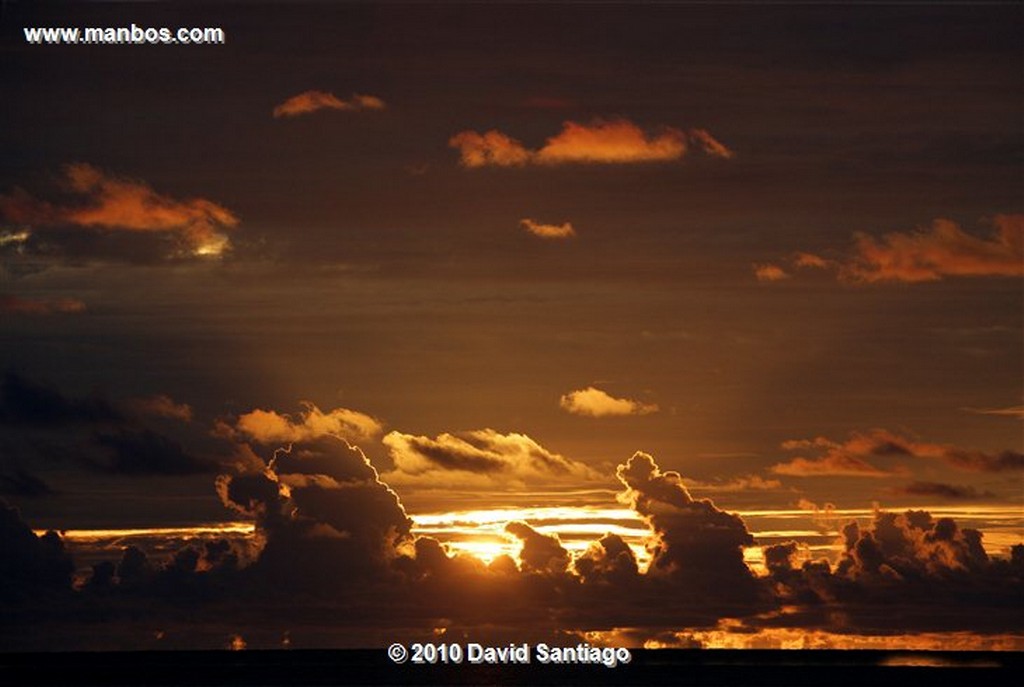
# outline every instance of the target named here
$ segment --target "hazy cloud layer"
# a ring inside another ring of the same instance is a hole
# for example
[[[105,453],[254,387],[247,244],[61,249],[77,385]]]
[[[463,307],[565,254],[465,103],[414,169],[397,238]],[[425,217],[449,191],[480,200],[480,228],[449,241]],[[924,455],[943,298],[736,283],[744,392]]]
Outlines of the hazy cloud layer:
[[[980,414],[1012,417],[1022,419],[1024,419],[1024,405],[1020,406],[1013,406],[1005,408],[967,409],[970,412]]]
[[[332,93],[315,90],[309,90],[294,96],[274,107],[273,114],[274,118],[291,117],[308,114],[324,109],[329,109],[345,111],[372,110],[380,110],[386,107],[383,100],[375,96],[369,95],[353,94],[349,100],[341,100]]]
[[[957,500],[981,500],[995,497],[990,491],[980,491],[975,487],[967,485],[957,485],[937,482],[923,481],[915,481],[906,485],[892,489],[891,493],[898,495],[912,496],[935,497],[942,499]]]
[[[0,294],[0,314],[11,315],[40,315],[63,314],[77,314],[86,311],[86,304],[80,300],[67,298],[55,299],[34,299]]]
[[[560,397],[560,405],[562,409],[572,414],[591,417],[642,415],[652,414],[660,410],[657,405],[629,399],[613,397],[606,392],[591,386],[584,389],[573,391]]]
[[[86,163],[75,163],[64,166],[61,183],[68,197],[66,203],[58,204],[36,199],[21,189],[0,196],[0,215],[12,222],[34,228],[76,228],[96,231],[150,233],[174,237],[180,242],[180,252],[196,255],[220,255],[231,245],[225,232],[236,227],[240,221],[230,210],[205,198],[178,200],[157,192],[144,182],[112,175]],[[24,243],[36,238],[33,231]]]
[[[536,150],[530,150],[517,140],[500,131],[492,130],[481,134],[470,129],[451,136],[448,145],[459,150],[461,164],[466,167],[501,166],[584,164],[620,164],[664,162],[680,159],[684,156],[690,139],[695,140],[708,155],[724,158],[732,157],[732,152],[703,129],[693,129],[689,135],[678,129],[666,126],[650,134],[626,119],[595,119],[586,124],[570,121],[564,122],[561,132],[547,139],[545,145]]]
[[[918,459],[939,460],[957,469],[974,472],[1000,472],[1024,470],[1024,453],[1008,450],[994,453],[948,445],[922,442],[909,439],[883,429],[875,429],[865,433],[854,432],[846,442],[835,442],[824,437],[807,440],[785,441],[782,447],[786,450],[810,450],[821,454],[814,458],[798,457],[772,467],[772,471],[779,474],[804,477],[833,475],[839,476],[884,477],[905,472],[905,467],[901,469],[883,469],[872,462],[879,458]]]

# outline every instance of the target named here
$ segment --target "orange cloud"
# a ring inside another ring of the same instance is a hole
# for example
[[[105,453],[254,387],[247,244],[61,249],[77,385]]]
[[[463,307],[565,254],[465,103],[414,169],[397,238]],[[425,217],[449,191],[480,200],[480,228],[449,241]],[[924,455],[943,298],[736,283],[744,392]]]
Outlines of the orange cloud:
[[[1007,277],[1024,276],[1024,214],[1002,214],[991,219],[995,230],[990,238],[981,238],[965,232],[955,223],[946,219],[935,219],[929,228],[910,232],[895,232],[886,234],[880,239],[861,233],[855,234],[853,254],[844,259],[827,259],[811,253],[797,253],[791,263],[798,268],[816,268],[833,270],[841,280],[854,283],[911,282],[937,281],[949,277]]]
[[[383,429],[381,422],[366,414],[344,408],[337,408],[325,413],[313,403],[302,401],[303,410],[296,419],[289,415],[260,409],[239,416],[234,429],[242,435],[263,444],[276,444],[311,441],[328,435],[356,442],[368,440],[380,434]]]
[[[573,414],[592,417],[642,415],[654,413],[659,410],[658,406],[628,399],[614,397],[601,390],[591,386],[585,389],[573,391],[561,397],[560,406],[568,412]]]
[[[904,473],[903,469],[887,470],[876,467],[870,460],[888,457],[938,459],[957,469],[975,472],[999,472],[1024,470],[1024,453],[1009,450],[993,453],[947,445],[914,441],[882,429],[874,429],[866,433],[853,432],[847,441],[840,443],[821,437],[810,440],[795,440],[783,442],[782,448],[786,450],[813,449],[821,454],[814,458],[798,457],[788,462],[775,465],[771,469],[774,473],[802,477],[832,475],[883,477]]]
[[[291,117],[307,114],[323,109],[332,109],[346,111],[369,110],[383,110],[386,106],[383,100],[375,96],[355,94],[347,101],[338,98],[332,93],[314,90],[309,90],[292,97],[275,107],[273,113],[274,118]]]
[[[555,136],[548,139],[544,147],[537,151],[535,158],[537,163],[553,165],[569,163],[637,163],[676,160],[686,153],[686,136],[678,129],[666,128],[658,135],[649,136],[635,124],[625,120],[596,120],[588,125],[568,121],[563,124],[563,130]]]
[[[520,221],[521,226],[526,230],[538,237],[552,239],[568,238],[576,235],[576,233],[571,223],[567,222],[561,225],[546,224],[538,223],[531,219],[527,218]]]
[[[880,241],[865,234],[857,234],[855,240],[857,254],[841,273],[850,280],[867,282],[890,281],[916,282],[937,280],[949,276],[1024,276],[1024,215],[998,215],[992,220],[996,230],[990,239],[979,238],[966,233],[950,220],[936,219],[930,229],[907,233],[887,233]]]
[[[76,314],[86,311],[86,306],[82,301],[75,299],[60,299],[50,300],[26,299],[11,295],[0,295],[0,313],[14,315],[39,315],[62,314]]]
[[[520,142],[499,131],[492,130],[483,134],[469,130],[454,135],[448,142],[451,147],[460,149],[461,165],[472,168],[486,166],[521,166],[532,164],[553,166],[567,164],[624,164],[673,161],[685,156],[689,139],[696,141],[707,154],[724,158],[732,157],[733,153],[703,129],[693,129],[689,135],[678,129],[665,127],[654,133],[648,133],[635,124],[625,119],[594,119],[588,125],[567,120],[558,134],[547,139],[546,144],[537,150],[529,150]]]
[[[690,129],[689,136],[691,140],[697,142],[703,149],[705,153],[714,157],[719,157],[725,159],[730,159],[735,156],[734,152],[727,147],[715,138],[706,129]]]
[[[489,165],[506,167],[513,166],[522,166],[531,160],[532,153],[524,148],[521,143],[498,131],[493,130],[482,134],[472,131],[465,131],[452,136],[449,141],[449,146],[460,150],[461,164],[466,167],[473,168]]]
[[[773,282],[783,280],[791,277],[784,269],[774,264],[754,264],[754,274],[759,281]]]
[[[69,225],[115,231],[155,232],[179,235],[193,255],[219,255],[230,245],[224,230],[237,226],[239,219],[224,207],[206,199],[198,198],[181,201],[159,194],[144,182],[112,176],[86,163],[75,163],[64,166],[64,182],[68,190],[84,199],[81,204],[63,207],[36,200],[20,189],[8,195],[0,195],[0,212],[10,219],[23,224]]]

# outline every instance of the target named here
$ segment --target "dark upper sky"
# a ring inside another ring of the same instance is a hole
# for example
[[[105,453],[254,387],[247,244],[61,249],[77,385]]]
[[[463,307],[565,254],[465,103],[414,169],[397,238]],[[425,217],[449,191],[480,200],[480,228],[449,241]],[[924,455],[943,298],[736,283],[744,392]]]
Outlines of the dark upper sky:
[[[1022,119],[1019,6],[485,5],[380,4],[56,3],[9,2],[3,7],[0,191],[3,318],[0,358],[18,377],[74,399],[94,396],[118,403],[164,395],[195,410],[189,421],[169,426],[193,466],[217,453],[210,429],[257,409],[297,415],[300,401],[369,414],[383,426],[361,444],[386,469],[397,457],[378,437],[391,431],[423,438],[485,428],[528,435],[547,450],[589,465],[613,465],[640,448],[698,480],[759,474],[819,498],[868,500],[915,477],[994,490],[1004,499],[1019,498],[1019,482],[925,458],[925,445],[992,455],[1021,449],[1022,301],[1020,274]],[[25,26],[125,26],[221,26],[228,40],[221,46],[33,46],[23,40]],[[859,467],[782,443],[821,437],[838,446],[878,429],[918,446],[908,454],[853,448]],[[53,471],[24,427],[8,422],[7,470]],[[587,417],[568,398],[591,387],[621,402],[604,417]],[[274,116],[275,108],[312,90],[334,103],[297,116]],[[811,479],[777,467],[798,457],[823,461]],[[483,145],[485,165],[472,166],[470,142],[493,130],[501,140]],[[573,229],[569,238],[536,237],[523,222]],[[889,472],[889,478],[851,478],[849,471]],[[373,96],[382,106],[354,105],[357,95]],[[153,430],[136,417],[130,432]]]

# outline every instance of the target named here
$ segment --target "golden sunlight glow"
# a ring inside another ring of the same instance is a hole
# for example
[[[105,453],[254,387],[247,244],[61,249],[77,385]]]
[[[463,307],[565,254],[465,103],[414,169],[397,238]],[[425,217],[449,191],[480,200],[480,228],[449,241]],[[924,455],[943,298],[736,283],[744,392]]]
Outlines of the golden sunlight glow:
[[[558,506],[554,507],[538,507],[483,509],[418,514],[410,515],[414,523],[413,532],[418,535],[433,537],[445,544],[451,552],[472,555],[488,563],[504,553],[517,560],[521,545],[518,539],[504,531],[509,522],[523,521],[544,535],[557,535],[563,547],[574,557],[582,553],[596,540],[609,533],[618,535],[631,547],[643,571],[651,559],[644,542],[651,533],[633,510],[624,508],[576,507]]]
[[[163,537],[177,539],[201,537],[233,535],[247,536],[254,534],[254,526],[252,522],[239,521],[233,522],[199,524],[186,527],[166,527],[115,529],[78,529],[60,530],[60,534],[63,539],[73,542],[92,542],[139,537]],[[38,537],[45,534],[47,530],[33,530]]]

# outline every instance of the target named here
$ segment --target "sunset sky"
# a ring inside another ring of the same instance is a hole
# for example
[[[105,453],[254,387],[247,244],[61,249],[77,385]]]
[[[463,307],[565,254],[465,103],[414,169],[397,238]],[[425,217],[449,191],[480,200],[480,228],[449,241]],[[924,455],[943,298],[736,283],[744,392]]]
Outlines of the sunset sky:
[[[1021,6],[568,4],[100,3],[3,3],[0,17],[0,500],[1,568],[16,619],[0,627],[10,648],[37,648],[48,622],[54,648],[207,647],[247,630],[250,645],[274,646],[285,633],[308,646],[386,645],[389,638],[575,636],[626,646],[740,645],[755,634],[772,646],[812,635],[828,646],[877,645],[1024,649],[1021,616],[1024,543],[1024,107]],[[224,45],[28,45],[25,26],[223,27]],[[199,606],[200,625],[186,638],[173,611],[140,628],[131,608],[146,594],[173,609],[180,596]],[[110,604],[108,639],[86,636],[70,618],[98,594]],[[276,614],[288,597],[329,599],[339,614]],[[893,597],[907,605],[897,621],[884,612]],[[372,631],[352,618],[376,617]]]

